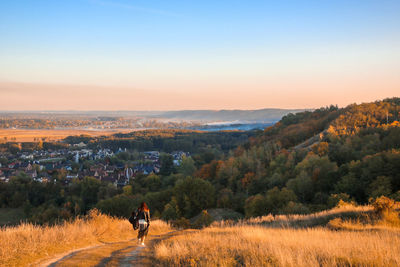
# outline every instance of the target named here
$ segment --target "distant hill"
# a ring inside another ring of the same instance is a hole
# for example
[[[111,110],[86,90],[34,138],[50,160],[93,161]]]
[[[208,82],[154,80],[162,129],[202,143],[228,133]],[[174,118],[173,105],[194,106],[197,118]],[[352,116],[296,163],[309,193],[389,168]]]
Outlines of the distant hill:
[[[290,113],[296,113],[306,111],[303,109],[260,109],[258,110],[193,110],[171,111],[162,112],[156,115],[152,114],[151,116],[161,118],[173,119],[186,120],[194,120],[206,122],[214,122],[218,121],[223,122],[260,122],[267,123],[279,121],[282,117]]]
[[[199,129],[194,127],[211,125],[211,129],[217,125],[239,125],[252,124],[242,129],[247,130],[258,128],[264,128],[278,121],[284,116],[306,111],[305,109],[260,109],[258,110],[186,110],[164,111],[14,111],[10,112],[4,111],[0,111],[0,128],[31,129],[56,129],[70,128],[86,130],[89,129],[126,129],[128,128],[135,129],[139,128],[144,129],[154,128],[152,129],[178,128]],[[232,127],[236,130],[240,127]]]

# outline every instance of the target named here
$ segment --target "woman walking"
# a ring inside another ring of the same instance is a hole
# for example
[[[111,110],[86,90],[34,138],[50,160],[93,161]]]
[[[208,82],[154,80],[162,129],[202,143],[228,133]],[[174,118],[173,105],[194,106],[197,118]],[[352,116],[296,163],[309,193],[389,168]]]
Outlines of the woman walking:
[[[137,215],[137,217],[136,217],[139,223],[138,236],[138,240],[139,244],[144,245],[144,241],[148,233],[149,228],[150,224],[150,213],[148,207],[145,202],[142,202],[140,206],[138,208],[136,213]]]

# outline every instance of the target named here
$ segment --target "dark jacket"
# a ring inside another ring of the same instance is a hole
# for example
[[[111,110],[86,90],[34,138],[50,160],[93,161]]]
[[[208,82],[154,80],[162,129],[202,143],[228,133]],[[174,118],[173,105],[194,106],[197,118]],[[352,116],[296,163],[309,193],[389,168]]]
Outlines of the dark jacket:
[[[137,213],[137,220],[145,219],[144,220],[146,221],[149,226],[150,224],[150,212],[148,211],[143,211],[137,210],[136,215]]]

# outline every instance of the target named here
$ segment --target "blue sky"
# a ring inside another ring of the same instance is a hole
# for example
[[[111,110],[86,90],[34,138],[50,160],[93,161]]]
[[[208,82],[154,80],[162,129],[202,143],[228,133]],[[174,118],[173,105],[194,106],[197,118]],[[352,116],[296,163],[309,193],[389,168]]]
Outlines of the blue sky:
[[[0,2],[2,49],[41,50],[59,52],[60,48],[80,53],[91,52],[93,47],[98,51],[108,52],[114,49],[124,49],[120,52],[133,53],[132,48],[141,48],[148,52],[154,49],[170,49],[175,53],[186,51],[224,50],[228,47],[239,51],[251,48],[264,49],[268,48],[277,49],[282,46],[291,46],[294,41],[300,45],[311,46],[332,43],[354,43],[398,40],[400,36],[400,1],[251,1],[190,1],[168,1],[86,0],[54,1],[4,1]]]
[[[311,95],[320,90],[330,96],[339,91],[345,93],[354,90],[354,94],[348,98],[327,99],[341,105],[393,96],[400,91],[400,62],[400,1],[159,1],[108,0],[28,1],[0,1],[0,97],[9,100],[7,109],[19,109],[29,101],[18,104],[15,99],[24,99],[24,94],[9,94],[16,87],[22,92],[35,89],[42,98],[48,95],[48,90],[54,90],[61,94],[66,90],[64,86],[88,86],[85,102],[94,91],[104,92],[111,88],[126,96],[157,93],[179,96],[180,102],[160,107],[162,101],[155,101],[160,109],[183,108],[257,108],[274,106],[287,107],[316,107],[330,103],[323,97],[310,100],[296,95]],[[94,109],[100,103],[111,109],[121,108],[130,109],[130,104],[105,103],[111,96],[105,93],[103,98],[89,107]],[[211,101],[211,92],[225,101]],[[143,109],[154,109],[151,105],[135,105]],[[64,108],[79,108],[65,103],[58,106]],[[36,108],[53,106],[42,103]],[[49,89],[38,90],[39,84]],[[225,97],[227,92],[232,92],[231,97]],[[192,101],[192,107],[185,102]],[[378,80],[383,83],[378,88]],[[251,92],[245,100],[246,92]],[[54,96],[46,101],[54,101]]]

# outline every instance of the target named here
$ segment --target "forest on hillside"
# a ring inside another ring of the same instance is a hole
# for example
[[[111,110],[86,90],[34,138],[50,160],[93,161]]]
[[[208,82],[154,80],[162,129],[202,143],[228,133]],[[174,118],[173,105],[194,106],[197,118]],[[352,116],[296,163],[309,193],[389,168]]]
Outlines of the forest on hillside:
[[[351,105],[342,109],[333,106],[308,112],[287,115],[276,125],[266,129],[259,138],[250,138],[249,142],[237,149],[234,156],[224,161],[214,161],[204,166],[194,175],[212,183],[215,188],[221,188],[217,205],[237,209],[249,216],[284,213],[306,213],[332,207],[340,200],[366,203],[371,199],[384,195],[396,199],[400,198],[400,129],[399,124],[400,98],[393,98],[359,105]],[[240,210],[234,203],[237,198],[242,198],[243,205]]]
[[[205,209],[218,208],[235,211],[249,217],[269,214],[310,213],[335,206],[341,200],[363,204],[383,195],[400,201],[400,97],[371,103],[355,104],[342,108],[332,106],[284,116],[278,123],[262,131],[247,133],[235,132],[225,135],[215,133],[208,135],[188,132],[170,135],[163,133],[150,138],[148,133],[140,133],[144,136],[123,134],[95,139],[84,137],[70,137],[65,142],[74,143],[84,141],[91,146],[128,147],[128,156],[111,159],[126,163],[132,150],[142,145],[144,150],[159,147],[165,150],[174,150],[182,145],[193,152],[191,157],[184,158],[179,166],[174,166],[167,157],[162,162],[162,170],[159,174],[139,175],[123,188],[119,189],[91,177],[75,181],[66,187],[59,183],[39,184],[22,175],[15,177],[8,183],[0,183],[0,205],[4,207],[23,208],[28,218],[32,221],[43,223],[73,218],[95,207],[105,213],[126,217],[142,201],[147,201],[153,215],[179,224],[190,224],[189,220]],[[56,179],[63,180],[62,175]]]

